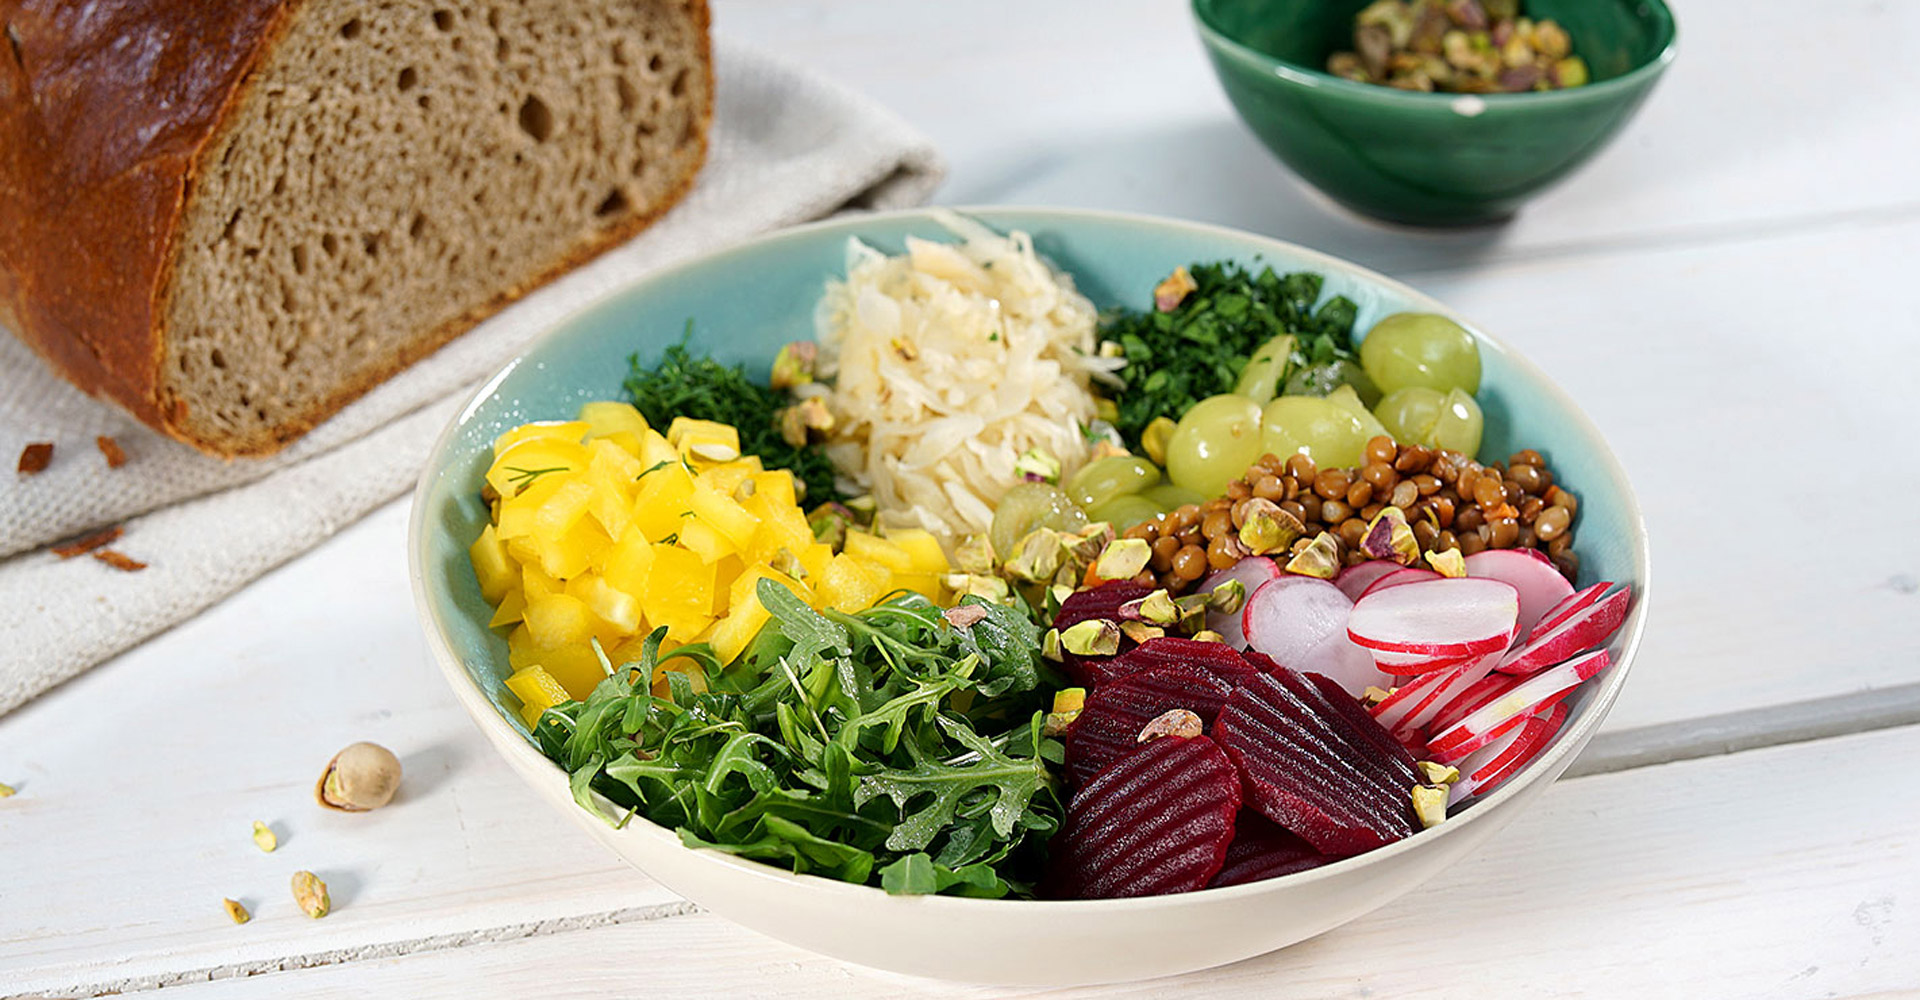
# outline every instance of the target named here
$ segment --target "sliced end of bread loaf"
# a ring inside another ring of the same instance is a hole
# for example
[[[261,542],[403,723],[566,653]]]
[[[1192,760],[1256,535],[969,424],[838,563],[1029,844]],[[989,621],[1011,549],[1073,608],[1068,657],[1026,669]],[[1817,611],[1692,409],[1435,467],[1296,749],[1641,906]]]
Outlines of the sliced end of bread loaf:
[[[435,4],[303,4],[242,92],[226,126],[204,147],[175,245],[171,284],[164,291],[158,398],[173,432],[204,450],[228,456],[273,452],[366,390],[537,285],[639,230],[682,196],[704,158],[712,95],[705,0],[442,0]]]

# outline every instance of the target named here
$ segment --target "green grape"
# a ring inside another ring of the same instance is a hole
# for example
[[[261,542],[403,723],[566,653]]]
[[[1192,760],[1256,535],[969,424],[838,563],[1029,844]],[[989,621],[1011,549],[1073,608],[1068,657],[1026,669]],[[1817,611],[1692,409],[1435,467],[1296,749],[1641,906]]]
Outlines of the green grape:
[[[1065,489],[1068,495],[1082,507],[1090,510],[1120,496],[1134,494],[1158,484],[1161,478],[1160,470],[1146,459],[1128,455],[1116,455],[1096,460],[1085,465],[1067,480]]]
[[[1328,396],[1342,386],[1351,387],[1365,404],[1371,405],[1380,399],[1381,392],[1361,366],[1348,359],[1338,359],[1328,362],[1303,368],[1289,376],[1282,392],[1287,395]]]
[[[1415,387],[1398,390],[1388,395],[1375,409],[1375,414],[1387,431],[1397,442],[1424,445],[1431,440],[1432,431],[1446,400],[1446,394],[1430,388]]]
[[[1339,405],[1324,398],[1301,396],[1282,396],[1269,403],[1263,412],[1264,428],[1279,432],[1298,444],[1297,449],[1312,458],[1317,466],[1324,468],[1354,466],[1360,463],[1369,434],[1366,426],[1355,416]]]
[[[1430,446],[1455,450],[1471,457],[1478,452],[1484,427],[1483,414],[1474,397],[1458,389],[1454,389],[1447,394],[1440,412],[1432,428]]]
[[[1356,417],[1360,422],[1369,439],[1375,436],[1392,436],[1376,416],[1368,409],[1352,384],[1340,386],[1326,396],[1327,401],[1339,406]]]
[[[1261,407],[1250,399],[1232,394],[1212,396],[1196,404],[1181,418],[1167,446],[1168,474],[1176,485],[1210,496],[1220,495],[1228,483],[1244,474],[1245,469],[1263,455]]]
[[[1444,316],[1416,313],[1397,313],[1379,320],[1361,343],[1359,354],[1364,369],[1381,390],[1389,394],[1408,387],[1423,387],[1442,391],[1459,388],[1470,394],[1477,392],[1482,372],[1478,348],[1471,334]]]
[[[1187,504],[1202,504],[1209,498],[1195,491],[1186,489],[1170,482],[1164,482],[1143,492],[1139,495],[1153,502],[1164,510],[1171,510]]]
[[[1284,427],[1277,424],[1265,422],[1263,416],[1262,442],[1264,454],[1272,454],[1283,459],[1297,453],[1306,451],[1305,447]]]
[[[1116,531],[1124,531],[1134,525],[1158,516],[1164,512],[1163,508],[1143,495],[1119,495],[1103,504],[1089,509],[1088,516],[1094,521],[1103,521],[1112,525]]]
[[[1046,483],[1027,482],[1017,484],[1006,492],[995,509],[989,531],[989,539],[996,554],[1002,558],[1009,556],[1019,541],[1036,528],[1045,527],[1067,531],[1077,530],[1088,523],[1086,513],[1072,501],[1064,491]]]
[[[1290,362],[1295,339],[1290,335],[1282,334],[1269,339],[1251,354],[1234,389],[1234,395],[1243,396],[1263,405],[1279,393],[1279,384]]]

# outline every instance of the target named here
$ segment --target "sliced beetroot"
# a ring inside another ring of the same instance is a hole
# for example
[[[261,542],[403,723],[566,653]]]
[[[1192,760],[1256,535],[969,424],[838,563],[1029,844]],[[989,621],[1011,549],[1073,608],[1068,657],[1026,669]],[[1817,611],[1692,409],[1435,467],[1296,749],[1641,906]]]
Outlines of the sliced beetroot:
[[[1508,732],[1515,721],[1558,703],[1582,683],[1604,669],[1610,661],[1606,650],[1599,649],[1522,678],[1518,684],[1502,692],[1443,731],[1435,733],[1428,746],[1430,759],[1448,764],[1456,763]]]
[[[1449,806],[1489,792],[1527,766],[1547,748],[1563,726],[1568,714],[1567,706],[1562,702],[1527,718],[1501,738],[1490,743],[1465,759],[1459,766],[1461,777],[1450,789]]]
[[[1348,635],[1361,646],[1395,653],[1422,654],[1438,658],[1480,655],[1506,648],[1513,638],[1518,614],[1518,594],[1512,586],[1500,581],[1469,578],[1443,578],[1372,591],[1354,604],[1347,625]]]
[[[1262,556],[1251,556],[1241,559],[1229,568],[1215,572],[1204,580],[1196,592],[1209,593],[1216,587],[1230,580],[1237,580],[1243,585],[1245,596],[1250,597],[1264,584],[1283,575],[1283,571],[1273,559]],[[1207,627],[1223,636],[1227,643],[1237,648],[1245,648],[1247,642],[1240,613],[1208,612]]]
[[[1147,724],[1170,709],[1192,710],[1209,730],[1234,686],[1210,673],[1181,665],[1145,668],[1093,689],[1087,696],[1081,712],[1065,733],[1065,768],[1072,787],[1084,787],[1101,769],[1143,747],[1137,737]]]
[[[1546,633],[1564,622],[1576,613],[1598,602],[1615,585],[1611,582],[1600,582],[1579,590],[1552,607],[1528,630],[1522,633],[1525,640],[1530,640]]]
[[[1506,673],[1527,674],[1564,661],[1584,651],[1603,645],[1623,623],[1631,602],[1631,591],[1622,588],[1567,617],[1560,624],[1513,649],[1501,662],[1498,669]]]
[[[1303,839],[1275,824],[1257,811],[1243,808],[1235,818],[1234,837],[1228,847],[1222,867],[1209,884],[1209,888],[1242,884],[1274,878],[1317,867],[1339,859],[1320,852]]]
[[[1121,606],[1151,593],[1149,588],[1129,582],[1110,582],[1094,588],[1077,591],[1064,600],[1052,623],[1054,628],[1063,630],[1082,621],[1097,619],[1119,620]]]
[[[1169,894],[1204,889],[1220,870],[1234,835],[1234,819],[1242,801],[1240,779],[1229,759],[1211,739],[1170,736],[1155,739],[1100,771],[1072,798],[1063,827],[1054,840],[1044,891],[1054,898],[1113,898]]]
[[[1574,594],[1573,587],[1563,574],[1539,551],[1530,549],[1488,549],[1465,558],[1464,564],[1468,577],[1498,580],[1514,587],[1518,596],[1519,609],[1517,624],[1519,634],[1525,636],[1546,612]]]
[[[1238,651],[1224,643],[1200,641],[1181,637],[1162,637],[1150,640],[1119,656],[1107,660],[1099,669],[1101,683],[1111,682],[1145,669],[1160,667],[1185,667],[1207,673],[1236,686],[1249,680],[1258,671]]]
[[[1264,674],[1233,692],[1216,721],[1214,734],[1243,775],[1249,806],[1306,840],[1322,853],[1345,856],[1377,847],[1414,833],[1410,788],[1420,782],[1412,757],[1364,714],[1348,715],[1328,699],[1328,690],[1284,666],[1275,674]],[[1361,731],[1360,725],[1372,726],[1374,732]]]
[[[1343,569],[1332,582],[1352,601],[1357,601],[1371,585],[1387,575],[1406,568],[1395,562],[1388,560],[1371,560]]]
[[[1442,575],[1434,571],[1417,567],[1402,567],[1393,572],[1381,575],[1365,588],[1360,596],[1407,584],[1443,579]]]

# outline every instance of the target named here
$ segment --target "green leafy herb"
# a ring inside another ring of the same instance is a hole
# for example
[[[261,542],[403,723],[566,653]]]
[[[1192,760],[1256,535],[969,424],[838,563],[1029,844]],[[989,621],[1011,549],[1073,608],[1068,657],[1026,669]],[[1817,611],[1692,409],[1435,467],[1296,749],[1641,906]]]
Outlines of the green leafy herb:
[[[507,478],[509,483],[521,489],[525,489],[541,476],[552,473],[568,471],[569,467],[565,466],[558,466],[536,469],[526,469],[518,467],[506,467],[510,474]]]
[[[1054,680],[1038,656],[1038,628],[1012,608],[980,603],[987,616],[966,629],[950,624],[935,605],[916,595],[898,596],[857,614],[814,610],[771,579],[759,581],[756,593],[773,618],[739,661],[725,668],[701,645],[677,647],[668,656],[691,658],[703,669],[707,690],[699,692],[681,671],[664,672],[672,689],[663,698],[650,690],[664,632],[649,636],[638,661],[617,668],[584,700],[546,711],[534,733],[544,752],[569,771],[576,800],[612,823],[634,814],[677,830],[684,843],[900,893],[944,893],[992,897],[1031,894],[1048,839],[1063,817],[1061,791],[1049,763],[1061,759],[1061,746],[1043,735],[1044,690]]]
[[[1197,286],[1172,312],[1119,310],[1102,317],[1102,338],[1120,344],[1128,362],[1126,387],[1117,396],[1118,428],[1129,446],[1137,447],[1142,430],[1160,415],[1177,420],[1190,406],[1210,396],[1232,391],[1252,351],[1279,334],[1292,334],[1295,340],[1288,371],[1354,357],[1351,347],[1356,305],[1341,295],[1319,303],[1323,280],[1319,274],[1302,272],[1279,275],[1264,266],[1256,274],[1232,262],[1192,265],[1189,270]]]
[[[681,343],[667,348],[659,362],[649,369],[641,364],[637,355],[630,358],[630,372],[623,389],[648,422],[664,430],[676,416],[721,422],[738,428],[742,454],[757,455],[768,468],[786,468],[805,484],[807,503],[816,504],[842,498],[835,488],[833,465],[820,448],[811,445],[797,449],[780,436],[776,423],[778,412],[792,402],[786,394],[748,378],[741,365],[727,366],[708,357],[695,357],[687,348],[686,339],[691,337],[691,320]]]

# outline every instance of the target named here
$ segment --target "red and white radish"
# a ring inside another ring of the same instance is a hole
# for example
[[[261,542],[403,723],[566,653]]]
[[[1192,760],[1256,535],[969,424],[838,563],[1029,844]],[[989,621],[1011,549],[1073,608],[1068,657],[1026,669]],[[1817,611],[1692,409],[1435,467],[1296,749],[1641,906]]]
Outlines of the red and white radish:
[[[1523,723],[1463,760],[1460,765],[1461,778],[1450,787],[1449,806],[1491,791],[1532,762],[1548,747],[1563,726],[1568,714],[1566,704],[1556,704],[1543,712],[1527,717]]]
[[[1240,581],[1248,600],[1263,585],[1284,575],[1283,571],[1273,559],[1262,556],[1251,556],[1241,559],[1229,568],[1217,571],[1206,578],[1196,593],[1210,593],[1216,587],[1230,580]],[[1247,641],[1242,622],[1243,602],[1242,609],[1231,614],[1210,611],[1207,615],[1207,628],[1221,634],[1229,644],[1238,649],[1246,649]]]
[[[1378,669],[1370,652],[1356,645],[1343,632],[1332,635],[1308,652],[1295,669],[1302,673],[1315,673],[1324,675],[1334,680],[1349,694],[1357,698],[1369,687],[1384,687],[1393,683],[1394,677]]]
[[[1441,658],[1475,656],[1505,649],[1514,636],[1518,613],[1518,591],[1502,581],[1468,578],[1440,578],[1383,589],[1375,588],[1353,605],[1346,631],[1356,643],[1376,650]]]
[[[1404,653],[1386,650],[1370,650],[1378,670],[1404,678],[1457,667],[1478,658],[1473,656],[1438,656],[1420,653]]]
[[[1631,591],[1621,589],[1574,613],[1552,629],[1529,640],[1509,652],[1498,667],[1499,671],[1515,674],[1527,674],[1561,662],[1581,652],[1604,644],[1622,624],[1631,601]]]
[[[1248,598],[1240,623],[1249,648],[1270,657],[1280,665],[1300,671],[1326,674],[1356,695],[1367,686],[1391,681],[1374,670],[1371,656],[1348,641],[1346,627],[1353,605],[1333,584],[1316,578],[1287,574],[1264,584]]]
[[[1395,562],[1388,560],[1370,560],[1342,570],[1333,583],[1352,600],[1357,601],[1372,584],[1387,575],[1406,568]]]
[[[1376,720],[1404,745],[1416,742],[1421,730],[1430,724],[1439,708],[1482,680],[1493,668],[1498,656],[1490,654],[1447,669],[1422,675],[1397,688],[1385,699],[1370,709]]]
[[[1557,702],[1586,680],[1599,672],[1610,662],[1605,650],[1601,648],[1530,676],[1451,726],[1435,735],[1428,745],[1429,759],[1448,764],[1457,762],[1501,736],[1519,719]]]
[[[1442,575],[1431,570],[1414,567],[1403,567],[1380,576],[1362,591],[1362,597],[1378,591],[1407,584],[1442,579]]]
[[[1573,587],[1554,565],[1535,549],[1489,549],[1464,558],[1467,577],[1497,580],[1515,587],[1519,602],[1518,627],[1520,635],[1526,635],[1545,613],[1574,594]]]
[[[1539,621],[1524,633],[1526,639],[1530,640],[1560,625],[1573,615],[1599,601],[1615,584],[1603,581],[1580,590],[1567,597],[1543,614]]]
[[[1443,731],[1461,720],[1473,711],[1483,706],[1505,691],[1517,685],[1521,679],[1516,676],[1497,672],[1491,672],[1438,707],[1429,724],[1434,733]]]

